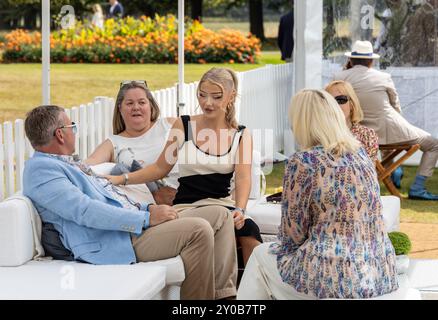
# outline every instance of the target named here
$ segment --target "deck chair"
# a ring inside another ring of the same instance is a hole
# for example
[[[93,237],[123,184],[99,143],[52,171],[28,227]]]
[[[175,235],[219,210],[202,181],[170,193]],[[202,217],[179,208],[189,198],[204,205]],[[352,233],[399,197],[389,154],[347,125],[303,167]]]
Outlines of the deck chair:
[[[399,192],[393,183],[390,176],[394,170],[395,170],[404,162],[410,157],[421,147],[418,143],[413,145],[404,143],[397,144],[391,144],[379,145],[379,149],[382,155],[382,161],[376,160],[376,168],[378,175],[378,179],[384,183],[390,193],[400,198],[402,198]],[[392,160],[402,152],[405,152],[400,158],[395,161]]]

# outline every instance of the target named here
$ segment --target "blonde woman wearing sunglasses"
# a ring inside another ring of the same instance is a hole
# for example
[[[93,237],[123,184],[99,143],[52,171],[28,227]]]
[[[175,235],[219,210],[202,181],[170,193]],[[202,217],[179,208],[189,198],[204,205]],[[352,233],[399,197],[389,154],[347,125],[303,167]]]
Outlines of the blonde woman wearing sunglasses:
[[[117,96],[113,116],[113,134],[105,141],[100,145],[95,150],[86,161],[87,164],[94,165],[106,162],[113,162],[124,165],[130,171],[134,171],[151,164],[157,160],[167,141],[172,126],[176,119],[174,118],[159,118],[160,114],[160,109],[145,81],[125,81],[121,82],[119,91]],[[167,176],[154,182],[148,183],[148,186],[157,204],[164,204],[171,205],[175,195],[178,184],[178,172],[176,166]]]
[[[360,105],[359,100],[352,87],[348,82],[342,81],[333,81],[325,87],[325,90],[333,96],[344,114],[347,124],[355,138],[363,145],[368,155],[373,161],[377,160],[378,148],[378,139],[377,135],[373,129],[364,126],[359,123],[363,120],[363,113]]]

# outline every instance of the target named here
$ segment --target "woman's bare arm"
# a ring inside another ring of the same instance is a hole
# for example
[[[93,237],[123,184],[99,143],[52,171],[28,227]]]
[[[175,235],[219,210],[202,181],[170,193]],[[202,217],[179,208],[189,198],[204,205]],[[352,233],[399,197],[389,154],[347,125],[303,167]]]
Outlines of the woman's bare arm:
[[[137,171],[128,174],[128,179],[127,184],[138,184],[148,182],[155,181],[164,177],[171,171],[177,160],[179,147],[184,141],[184,131],[182,122],[179,118],[174,124],[170,132],[169,137],[164,149],[155,163],[145,167]],[[113,184],[117,185],[125,183],[125,175],[120,176],[106,176]]]
[[[235,193],[235,197],[236,207],[245,208],[247,204],[251,188],[251,178],[252,156],[253,151],[252,144],[252,138],[247,128],[242,134],[242,139],[240,140],[238,152],[238,159],[236,160],[235,171],[235,184],[236,188]]]
[[[105,140],[105,141],[98,146],[95,150],[84,162],[88,164],[89,165],[95,165],[106,162],[114,162],[114,150],[112,142],[108,139]]]

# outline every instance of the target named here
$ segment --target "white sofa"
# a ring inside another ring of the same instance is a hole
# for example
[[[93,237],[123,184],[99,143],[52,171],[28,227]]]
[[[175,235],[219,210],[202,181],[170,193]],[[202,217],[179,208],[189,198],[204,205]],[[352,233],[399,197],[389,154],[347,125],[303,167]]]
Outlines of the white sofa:
[[[428,290],[438,292],[438,273],[432,276],[432,270],[438,270],[438,261],[431,260],[417,261],[413,260],[407,273],[398,275],[399,283],[401,289],[393,293],[374,299],[405,300],[419,300],[423,298],[435,297],[432,292],[423,289],[429,284],[431,289]],[[266,198],[264,197],[260,200],[249,200],[247,213],[258,225],[262,234],[262,238],[266,241],[271,241],[275,240],[281,220],[281,205],[266,202]],[[400,199],[395,196],[382,196],[382,210],[385,227],[386,232],[398,231],[400,224]],[[426,291],[426,294],[422,291]]]
[[[266,202],[266,198],[264,197],[260,200],[249,200],[247,213],[258,225],[262,234],[271,235],[277,234],[281,219],[281,205]],[[399,218],[400,212],[400,198],[393,196],[382,196],[383,211],[383,215],[385,226],[387,232],[395,231],[399,230],[399,226],[400,222]]]
[[[32,260],[36,253],[34,235],[31,218],[32,214],[29,203],[18,198],[0,201],[0,299],[178,299],[180,286],[185,277],[183,263],[179,256],[171,259],[125,266],[115,265],[98,266],[84,263],[49,260]],[[279,204],[267,204],[265,200],[258,203],[254,200],[250,200],[248,214],[257,222],[263,234],[276,234],[280,220],[281,212]],[[382,197],[383,202],[385,222],[388,231],[398,230],[400,205],[399,199],[392,196]]]
[[[179,291],[181,284],[185,277],[184,267],[180,257],[146,263],[139,263],[132,265],[93,265],[84,263],[53,260],[32,260],[36,254],[34,234],[32,224],[32,211],[28,202],[16,197],[0,202],[0,299],[179,299]]]

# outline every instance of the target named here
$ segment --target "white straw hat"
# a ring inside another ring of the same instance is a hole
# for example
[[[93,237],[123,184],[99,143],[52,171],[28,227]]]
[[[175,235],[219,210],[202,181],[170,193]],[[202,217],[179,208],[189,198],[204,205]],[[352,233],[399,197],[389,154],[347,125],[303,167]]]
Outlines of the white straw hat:
[[[371,42],[367,41],[361,41],[357,40],[354,44],[351,52],[347,52],[346,51],[345,56],[352,58],[369,59],[379,59],[380,55],[373,53],[373,48]]]

